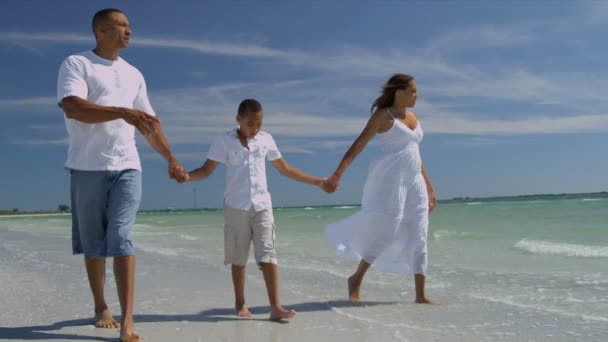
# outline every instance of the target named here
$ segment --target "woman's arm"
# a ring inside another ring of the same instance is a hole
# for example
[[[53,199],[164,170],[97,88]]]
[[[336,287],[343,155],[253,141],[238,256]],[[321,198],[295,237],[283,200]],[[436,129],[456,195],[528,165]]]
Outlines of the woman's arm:
[[[370,140],[379,132],[383,125],[387,122],[388,118],[384,110],[377,110],[368,121],[365,127],[357,139],[353,143],[347,151],[333,174],[327,178],[324,189],[333,191],[337,188],[340,179],[346,170],[356,157],[356,156],[362,152]]]
[[[429,205],[429,211],[431,212],[435,210],[437,203],[436,195],[431,183],[430,179],[428,176],[424,167],[422,164],[421,168],[421,172],[425,181],[427,191],[428,195]]]

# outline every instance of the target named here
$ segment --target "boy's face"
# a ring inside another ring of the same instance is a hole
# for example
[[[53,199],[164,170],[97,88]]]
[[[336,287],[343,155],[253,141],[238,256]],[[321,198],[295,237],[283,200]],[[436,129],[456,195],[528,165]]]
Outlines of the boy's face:
[[[241,116],[237,115],[236,120],[240,127],[239,134],[241,137],[251,139],[257,135],[261,129],[263,121],[263,110],[258,112],[248,112],[245,116]]]

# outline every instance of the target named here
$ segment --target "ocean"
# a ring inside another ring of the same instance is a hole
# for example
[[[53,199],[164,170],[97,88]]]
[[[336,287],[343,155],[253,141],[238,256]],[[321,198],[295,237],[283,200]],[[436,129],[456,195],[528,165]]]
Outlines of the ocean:
[[[407,340],[408,332],[415,331],[443,336],[451,334],[459,341],[608,341],[608,196],[581,196],[573,198],[555,196],[543,199],[472,201],[463,200],[441,203],[431,217],[429,233],[429,266],[427,278],[427,295],[443,304],[436,307],[412,304],[414,297],[413,279],[402,275],[368,272],[361,293],[364,305],[331,307],[335,313],[365,326],[372,325],[395,330],[395,340]],[[346,278],[356,269],[356,261],[339,259],[324,240],[323,231],[326,224],[352,214],[359,209],[357,206],[274,208],[277,231],[277,249],[283,303],[287,308],[294,298],[327,303],[347,299]],[[138,215],[133,237],[136,250],[163,258],[187,258],[204,265],[228,271],[223,264],[223,214],[220,209],[203,211],[143,212]],[[69,254],[70,216],[0,217],[0,230],[22,232],[42,239],[46,236],[65,237],[65,252]],[[262,282],[251,255],[247,281]],[[230,295],[232,290],[227,283],[226,292]]]

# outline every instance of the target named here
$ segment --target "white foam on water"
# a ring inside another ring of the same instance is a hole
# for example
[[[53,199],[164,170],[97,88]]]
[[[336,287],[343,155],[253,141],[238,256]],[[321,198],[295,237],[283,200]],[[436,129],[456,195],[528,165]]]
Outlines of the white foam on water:
[[[481,202],[469,202],[465,204],[469,205],[480,205],[483,203]]]
[[[340,272],[336,270],[333,270],[325,266],[323,268],[319,268],[307,266],[301,266],[292,264],[288,267],[293,270],[304,271],[312,271],[316,273],[320,272],[327,273],[334,276],[345,279],[349,276],[343,272]]]
[[[158,254],[166,256],[177,256],[181,255],[178,251],[174,249],[156,246],[143,243],[137,243],[135,248],[146,252]]]
[[[475,237],[477,234],[469,232],[447,231],[449,230],[438,230],[434,232],[432,236],[434,240],[439,240],[453,238],[468,238]]]
[[[551,255],[577,257],[608,257],[608,247],[604,246],[583,245],[579,244],[557,243],[547,241],[522,239],[515,244],[514,247],[521,250],[534,254],[543,255]]]
[[[585,198],[580,201],[587,202],[592,202],[604,200],[601,198]]]
[[[299,217],[303,216],[307,216],[307,214],[294,214],[296,215],[292,215],[286,216],[289,218]]]
[[[154,226],[148,224],[144,224],[142,223],[140,224],[134,224],[133,228],[136,229],[147,229],[154,228]]]
[[[410,329],[429,332],[441,332],[438,329],[422,327],[403,323],[389,323],[385,321],[381,321],[365,317],[358,316],[356,315],[350,314],[336,307],[332,306],[328,303],[328,305],[332,311],[338,314],[348,318],[368,323],[369,324],[375,324],[386,327],[391,328],[401,328]]]
[[[310,207],[306,207],[302,209],[306,210],[313,210],[316,208]]]
[[[135,231],[132,233],[136,236],[164,236],[168,235],[173,234],[172,232],[168,232],[146,231]]]
[[[185,240],[190,241],[194,241],[199,240],[199,238],[195,236],[184,234],[179,234],[179,238]]]
[[[333,207],[333,209],[350,209],[357,208],[357,206],[335,206],[337,207]]]
[[[515,301],[510,297],[498,297],[486,296],[474,294],[468,294],[469,297],[490,302],[503,304],[519,308],[525,309],[529,309],[557,315],[572,317],[593,321],[608,322],[608,317],[598,316],[583,314],[552,308],[546,307],[539,305],[527,304],[519,303]]]

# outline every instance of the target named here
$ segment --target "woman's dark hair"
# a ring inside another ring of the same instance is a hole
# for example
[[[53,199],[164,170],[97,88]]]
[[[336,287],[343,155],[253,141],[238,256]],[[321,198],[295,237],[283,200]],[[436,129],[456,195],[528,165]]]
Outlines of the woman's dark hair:
[[[393,104],[395,96],[395,91],[402,89],[407,89],[410,85],[410,81],[415,79],[411,76],[406,74],[402,74],[398,73],[393,75],[382,88],[382,94],[374,101],[372,105],[371,110],[373,112],[375,108],[379,109],[389,107]]]
[[[241,117],[245,117],[250,113],[256,113],[262,111],[262,107],[261,105],[257,100],[253,99],[244,99],[240,104],[238,108],[238,115]]]

